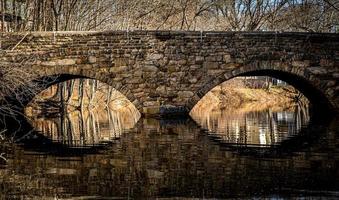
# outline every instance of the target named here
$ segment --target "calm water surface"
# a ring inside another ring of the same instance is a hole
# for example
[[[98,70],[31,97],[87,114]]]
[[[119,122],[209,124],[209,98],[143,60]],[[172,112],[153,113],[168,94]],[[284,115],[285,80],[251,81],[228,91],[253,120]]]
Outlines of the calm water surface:
[[[271,197],[314,197],[339,198],[339,117],[328,119],[311,117],[305,108],[295,105],[288,108],[280,108],[224,110],[220,108],[207,111],[198,110],[191,114],[192,118],[162,120],[139,118],[130,113],[120,114],[110,110],[104,110],[85,112],[76,111],[55,118],[33,118],[28,122],[36,130],[30,133],[28,128],[15,133],[3,134],[0,144],[0,153],[6,160],[0,158],[0,199],[57,199],[81,197],[85,199],[110,197],[144,199],[160,197],[228,198]],[[9,141],[15,141],[14,145]]]

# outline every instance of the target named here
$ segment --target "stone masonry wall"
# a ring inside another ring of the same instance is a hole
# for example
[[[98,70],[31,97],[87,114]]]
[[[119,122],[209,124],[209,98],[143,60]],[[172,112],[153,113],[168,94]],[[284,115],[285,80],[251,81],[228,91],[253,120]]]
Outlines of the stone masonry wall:
[[[314,104],[325,105],[335,110],[339,111],[339,83],[339,34],[301,33],[245,32],[188,32],[144,31],[124,32],[118,31],[108,31],[104,32],[44,32],[22,33],[0,33],[0,65],[18,65],[32,69],[41,77],[62,74],[79,75],[100,80],[113,86],[123,94],[144,114],[162,114],[180,112],[187,112],[209,91],[217,85],[233,77],[244,74],[260,74],[274,76],[291,83],[303,92]]]

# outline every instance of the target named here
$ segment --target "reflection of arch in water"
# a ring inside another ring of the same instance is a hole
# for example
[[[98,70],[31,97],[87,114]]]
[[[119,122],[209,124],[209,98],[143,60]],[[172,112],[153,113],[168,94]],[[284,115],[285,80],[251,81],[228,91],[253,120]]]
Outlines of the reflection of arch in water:
[[[240,109],[230,110],[220,110],[219,106],[217,110],[211,110],[207,107],[196,107],[191,113],[192,118],[205,129],[208,130],[209,134],[225,143],[241,145],[255,145],[264,146],[275,145],[290,137],[293,137],[298,134],[302,127],[306,126],[310,120],[310,116],[306,105],[304,106],[291,104],[293,105],[285,105],[282,107],[277,107],[273,108],[267,107],[262,110],[244,110]]]
[[[279,158],[288,156],[293,155],[297,152],[313,151],[309,149],[317,149],[325,144],[319,143],[320,138],[324,138],[328,137],[328,131],[330,126],[332,130],[336,127],[337,118],[329,117],[324,117],[318,120],[318,119],[314,121],[313,117],[311,115],[310,122],[307,126],[301,126],[301,127],[297,134],[282,141],[276,145],[273,145],[265,147],[258,145],[242,145],[231,143],[225,142],[218,137],[213,135],[209,137],[220,146],[222,150],[227,151],[233,151],[240,155],[249,156],[255,158]]]
[[[328,100],[332,98],[326,96],[326,87],[322,88],[321,81],[314,76],[310,75],[311,73],[306,69],[301,69],[294,67],[290,67],[278,65],[275,65],[269,62],[262,61],[258,63],[254,63],[239,67],[231,71],[222,74],[209,80],[209,82],[204,83],[201,88],[197,90],[195,94],[186,104],[189,110],[190,110],[210,91],[215,87],[230,79],[241,76],[267,76],[279,79],[286,82],[294,87],[304,94],[305,96],[310,102],[312,109],[314,109],[318,112],[333,112],[335,107],[336,103]]]
[[[79,156],[96,153],[101,150],[106,148],[108,144],[113,144],[113,141],[110,141],[90,146],[90,145],[85,148],[74,148],[64,143],[57,142],[52,140],[48,137],[40,132],[35,130],[31,123],[24,117],[20,115],[15,119],[11,117],[6,118],[5,123],[9,124],[5,133],[6,140],[10,140],[13,143],[18,144],[26,150],[42,153],[46,153],[63,157],[64,156],[74,155],[75,156],[79,155]]]
[[[52,140],[53,141],[65,144],[69,146],[86,146],[97,145],[104,142],[109,142],[119,138],[124,131],[133,128],[139,119],[140,115],[135,114],[136,109],[128,104],[129,108],[122,111],[113,110],[108,108],[99,108],[92,110],[86,109],[78,111],[78,110],[71,112],[67,112],[54,118],[36,118],[30,120],[35,129]]]

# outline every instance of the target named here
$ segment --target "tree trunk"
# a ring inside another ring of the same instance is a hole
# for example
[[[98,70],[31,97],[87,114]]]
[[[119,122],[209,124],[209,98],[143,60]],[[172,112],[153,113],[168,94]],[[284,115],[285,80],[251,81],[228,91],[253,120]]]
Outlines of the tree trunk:
[[[1,22],[1,31],[4,32],[5,32],[5,7],[4,3],[5,5],[5,0],[0,0],[1,12],[2,17]]]
[[[64,83],[60,83],[60,99],[61,109],[61,113],[64,114],[65,112],[65,103],[64,98],[65,100],[64,96],[64,93],[65,87]]]
[[[83,110],[84,104],[84,89],[83,84],[84,86],[84,81],[83,79],[79,79],[79,85],[78,89],[79,97],[79,105],[81,110]]]
[[[67,101],[66,99],[67,105],[69,105],[72,98],[73,93],[74,89],[74,84],[75,80],[70,80],[67,85]]]

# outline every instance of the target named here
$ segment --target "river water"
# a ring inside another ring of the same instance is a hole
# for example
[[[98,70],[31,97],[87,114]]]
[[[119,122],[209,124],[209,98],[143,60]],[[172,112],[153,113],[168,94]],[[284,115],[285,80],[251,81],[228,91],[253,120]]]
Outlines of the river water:
[[[121,114],[111,110],[87,111],[76,111],[55,117],[39,117],[31,118],[28,124],[34,128],[33,132],[26,126],[16,133],[1,133],[0,152],[3,158],[0,158],[0,199],[71,199],[77,197],[81,199],[130,198],[139,199],[179,197],[194,198],[245,198],[314,197],[339,198],[339,121],[337,117],[327,118],[310,116],[306,107],[296,105],[288,106],[260,109],[254,109],[249,106],[235,110],[226,110],[222,108],[215,108],[211,110],[198,110],[191,114],[191,118],[154,119],[141,118],[132,111]]]

